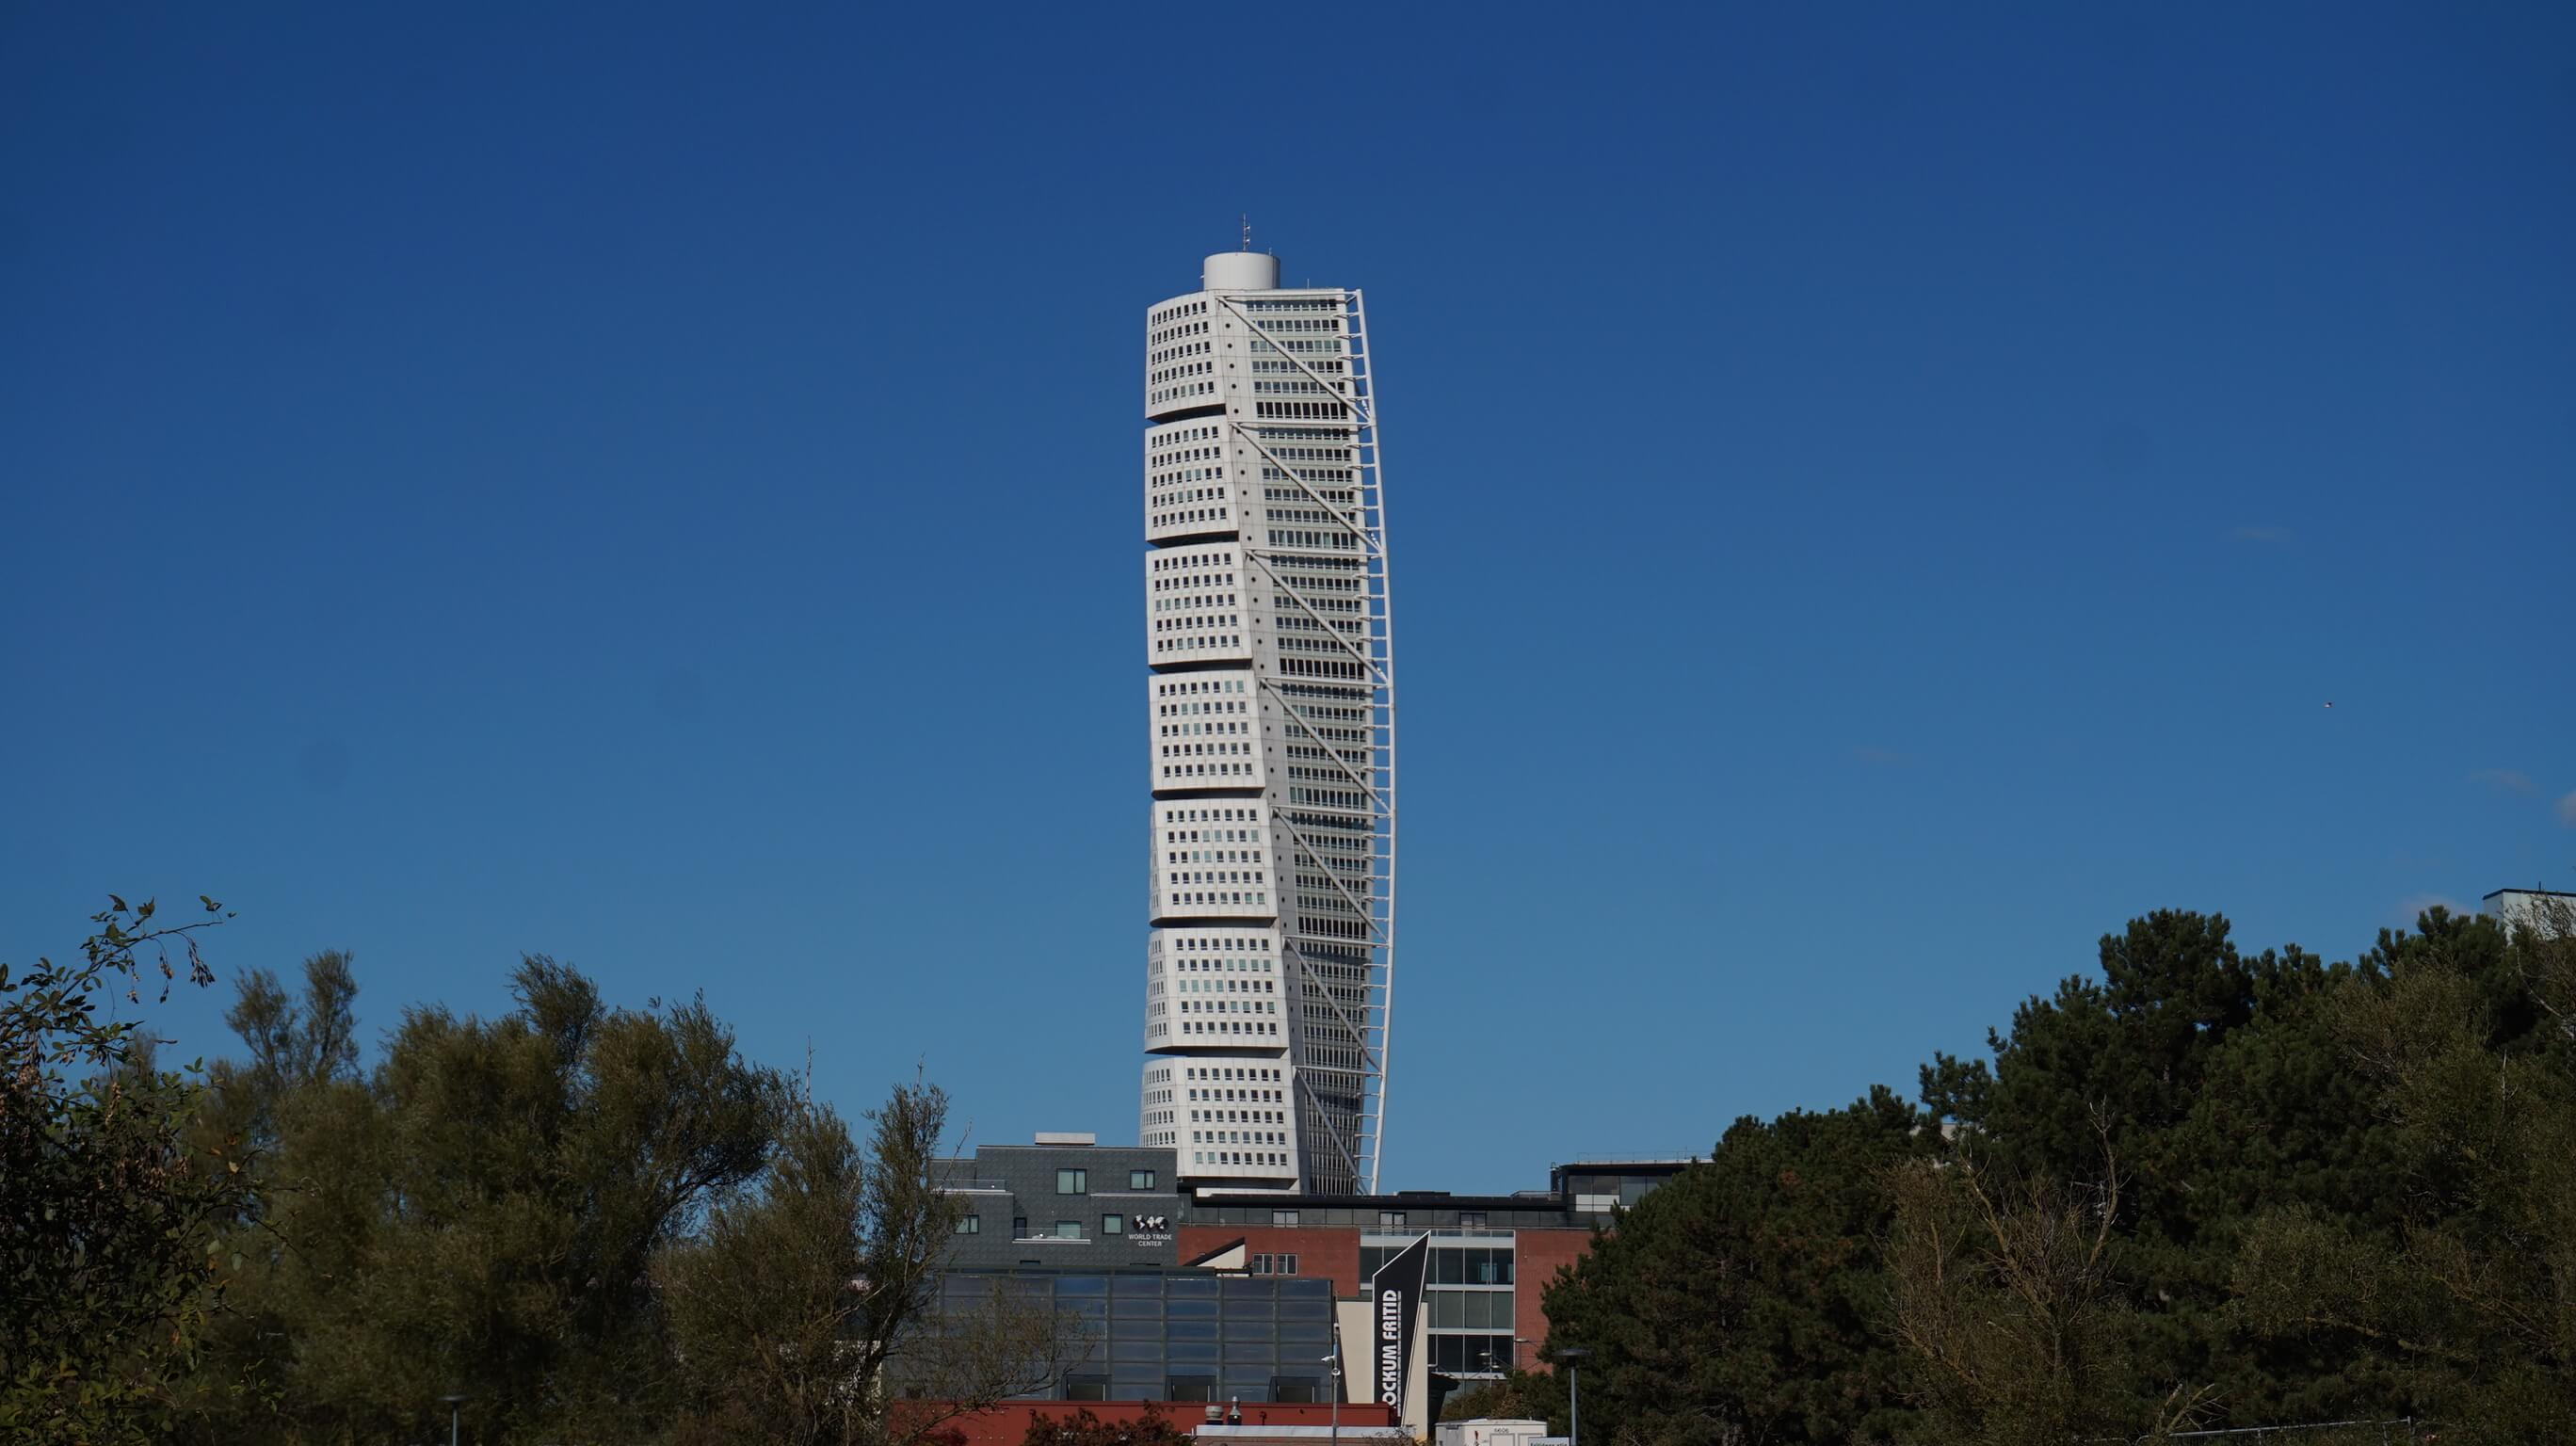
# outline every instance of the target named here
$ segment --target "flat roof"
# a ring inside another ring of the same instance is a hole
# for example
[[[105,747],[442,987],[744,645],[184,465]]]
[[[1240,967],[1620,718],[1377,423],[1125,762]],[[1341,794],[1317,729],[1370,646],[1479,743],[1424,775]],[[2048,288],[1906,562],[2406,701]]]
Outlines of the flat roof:
[[[1380,1195],[1345,1195],[1211,1194],[1197,1197],[1195,1203],[1204,1206],[1234,1206],[1288,1208],[1402,1210],[1406,1209],[1531,1210],[1562,1209],[1561,1197],[1552,1192],[1536,1196]]]

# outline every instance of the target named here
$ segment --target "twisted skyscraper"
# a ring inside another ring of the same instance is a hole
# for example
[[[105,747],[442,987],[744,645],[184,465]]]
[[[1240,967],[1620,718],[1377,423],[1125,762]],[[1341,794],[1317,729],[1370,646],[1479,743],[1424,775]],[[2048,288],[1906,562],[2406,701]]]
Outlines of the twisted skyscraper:
[[[1395,730],[1384,514],[1364,306],[1359,290],[1279,287],[1277,258],[1248,251],[1207,257],[1200,289],[1148,310],[1144,446],[1148,694],[1153,833],[1140,1144],[1174,1146],[1184,1182],[1197,1189],[1374,1193],[1384,1128],[1395,865]]]

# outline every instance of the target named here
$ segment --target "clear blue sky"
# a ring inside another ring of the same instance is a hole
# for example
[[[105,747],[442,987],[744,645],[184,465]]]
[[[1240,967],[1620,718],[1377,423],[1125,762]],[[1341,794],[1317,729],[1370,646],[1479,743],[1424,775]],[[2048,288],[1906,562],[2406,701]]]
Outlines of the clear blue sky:
[[[71,947],[103,893],[222,896],[243,914],[211,947],[225,970],[355,950],[371,1027],[416,1000],[494,1011],[520,950],[574,960],[625,1003],[701,990],[757,1058],[813,1064],[821,1092],[855,1110],[921,1063],[988,1142],[1069,1127],[1133,1139],[1147,854],[1140,588],[1140,316],[1252,219],[1290,278],[1367,288],[1384,397],[1405,731],[1403,920],[1388,1185],[1507,1190],[1579,1152],[1704,1149],[1734,1116],[1840,1103],[1982,1033],[2148,908],[2224,911],[2245,940],[2346,956],[2424,901],[2576,876],[2576,726],[2568,557],[2576,536],[2576,9],[2343,5],[1529,8],[1031,7],[8,7],[0,46],[0,959]],[[212,996],[158,1014],[186,1054],[224,1047]]]

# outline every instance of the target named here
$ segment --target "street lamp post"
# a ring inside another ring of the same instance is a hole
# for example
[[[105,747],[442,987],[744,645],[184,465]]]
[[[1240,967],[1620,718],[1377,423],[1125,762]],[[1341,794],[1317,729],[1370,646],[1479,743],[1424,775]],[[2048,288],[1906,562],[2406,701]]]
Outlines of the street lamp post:
[[[459,1446],[459,1425],[462,1402],[469,1398],[462,1394],[450,1394],[440,1397],[441,1402],[451,1405],[451,1446]]]
[[[1579,1374],[1581,1362],[1591,1354],[1587,1348],[1566,1348],[1555,1352],[1558,1359],[1568,1364],[1570,1397],[1569,1428],[1568,1446],[1580,1446],[1579,1427]]]
[[[1332,1353],[1323,1359],[1330,1363],[1331,1385],[1331,1408],[1328,1438],[1332,1446],[1338,1446],[1338,1415],[1343,1395],[1342,1380],[1341,1341],[1336,1320],[1333,1331]]]

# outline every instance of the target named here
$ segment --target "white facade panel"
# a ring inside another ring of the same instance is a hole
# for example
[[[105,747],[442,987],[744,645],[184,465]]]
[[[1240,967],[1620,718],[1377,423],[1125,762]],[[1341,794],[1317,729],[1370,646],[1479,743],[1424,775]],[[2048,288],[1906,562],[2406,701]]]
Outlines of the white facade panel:
[[[1150,724],[1149,771],[1155,789],[1262,788],[1268,776],[1258,715],[1258,679],[1249,668],[1152,675],[1147,686]]]
[[[1156,668],[1211,663],[1249,664],[1255,647],[1254,618],[1244,581],[1249,564],[1240,542],[1193,542],[1157,549],[1146,556],[1147,664]]]
[[[1196,536],[1238,533],[1242,520],[1239,504],[1247,500],[1230,478],[1225,464],[1224,425],[1221,419],[1201,417],[1148,429],[1145,488],[1147,539],[1155,544]]]
[[[1276,916],[1276,853],[1266,821],[1270,812],[1253,799],[1219,797],[1157,802],[1151,908],[1156,923],[1198,919],[1268,918]]]

